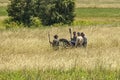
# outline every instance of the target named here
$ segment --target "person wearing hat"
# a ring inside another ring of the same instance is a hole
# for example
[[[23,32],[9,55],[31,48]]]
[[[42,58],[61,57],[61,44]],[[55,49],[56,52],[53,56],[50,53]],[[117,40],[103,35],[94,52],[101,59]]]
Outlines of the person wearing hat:
[[[83,43],[83,37],[82,37],[80,32],[77,32],[77,39],[76,37],[75,47],[81,47]]]

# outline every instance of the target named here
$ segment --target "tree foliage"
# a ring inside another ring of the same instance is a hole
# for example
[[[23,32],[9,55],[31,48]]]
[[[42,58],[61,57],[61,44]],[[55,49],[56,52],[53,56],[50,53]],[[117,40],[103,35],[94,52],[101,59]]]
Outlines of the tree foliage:
[[[8,6],[8,10],[7,8],[8,14],[8,16],[11,16],[12,20],[16,22],[23,23],[25,25],[30,26],[31,20],[32,15],[33,17],[34,11],[33,13],[34,7],[34,0],[10,0],[11,2],[10,6],[9,4]]]
[[[74,0],[10,0],[11,2],[11,3],[8,7],[8,15],[11,16],[14,21],[17,21],[24,24],[29,26],[31,22],[31,18],[34,17],[38,17],[41,21],[43,25],[50,25],[58,23],[69,24],[73,22],[74,18],[75,14],[74,16],[74,11],[75,5]]]
[[[46,25],[51,25],[57,23],[69,24],[73,22],[75,14],[74,15],[74,11],[75,5],[74,0],[38,0],[36,4],[37,5],[36,10],[38,11],[35,11],[41,14],[38,14],[38,17],[41,18],[43,24]]]

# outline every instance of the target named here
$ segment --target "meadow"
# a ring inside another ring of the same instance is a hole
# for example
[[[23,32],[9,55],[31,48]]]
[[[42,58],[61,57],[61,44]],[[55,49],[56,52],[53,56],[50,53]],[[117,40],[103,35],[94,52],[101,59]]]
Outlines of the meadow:
[[[54,34],[58,34],[60,39],[61,38],[65,38],[69,40],[69,35],[70,37],[68,30],[69,27],[60,27],[46,28],[40,29],[42,28],[33,29],[29,29],[25,28],[8,30],[1,30],[0,33],[0,76],[1,80],[7,80],[11,79],[16,80],[28,80],[23,78],[30,78],[30,80],[34,80],[38,77],[43,80],[49,79],[52,80],[61,78],[62,79],[68,79],[75,80],[73,79],[83,80],[85,79],[90,80],[94,79],[94,80],[98,79],[103,80],[115,80],[120,79],[119,75],[120,71],[120,57],[120,42],[120,37],[119,39],[120,31],[120,27],[102,27],[92,26],[90,27],[72,27],[73,30],[77,31],[81,31],[85,32],[88,39],[88,45],[86,49],[82,48],[62,49],[55,51],[53,50],[48,41],[47,33],[50,31],[51,35],[51,40],[53,39],[52,37]]]
[[[109,6],[119,4],[119,0],[95,0],[90,2],[90,0],[77,0],[82,4],[86,4],[90,3],[87,7],[81,6],[77,7],[75,11],[76,15],[75,20],[71,26],[61,26],[57,25],[45,27],[31,28],[14,28],[6,29],[4,22],[4,20],[8,18],[6,10],[6,5],[2,6],[0,6],[0,80],[120,80],[120,22],[120,11],[118,6],[117,8]],[[72,31],[76,31],[83,32],[85,33],[88,39],[88,44],[87,48],[70,48],[66,49],[62,48],[56,51],[51,47],[48,41],[48,32],[50,32],[52,42],[54,34],[58,34],[60,39],[61,38],[65,38],[69,40],[70,40],[70,35],[68,29],[72,27]],[[96,7],[92,5],[91,4],[95,3],[101,5],[105,5],[104,7],[98,6]],[[7,3],[7,0],[4,2],[4,0],[2,2],[2,3]]]

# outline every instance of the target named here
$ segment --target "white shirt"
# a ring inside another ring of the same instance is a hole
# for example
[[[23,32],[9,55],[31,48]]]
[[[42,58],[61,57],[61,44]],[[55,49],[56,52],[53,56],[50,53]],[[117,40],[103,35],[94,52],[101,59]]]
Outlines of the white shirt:
[[[79,46],[77,45],[81,46],[83,42],[83,37],[82,36],[78,36],[76,40],[75,46]]]

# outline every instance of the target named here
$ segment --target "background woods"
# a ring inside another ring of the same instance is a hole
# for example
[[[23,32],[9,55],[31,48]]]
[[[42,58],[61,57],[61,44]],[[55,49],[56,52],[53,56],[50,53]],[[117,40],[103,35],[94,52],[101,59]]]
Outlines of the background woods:
[[[73,22],[75,14],[74,13],[75,4],[74,0],[48,0],[50,1],[46,0],[10,0],[10,5],[8,7],[8,16],[10,16],[12,20],[16,22],[23,23],[25,25],[30,27],[31,23],[32,23],[32,19],[35,17],[38,17],[39,21],[40,19],[42,23],[44,25],[51,25],[59,23],[66,24],[71,24]]]

